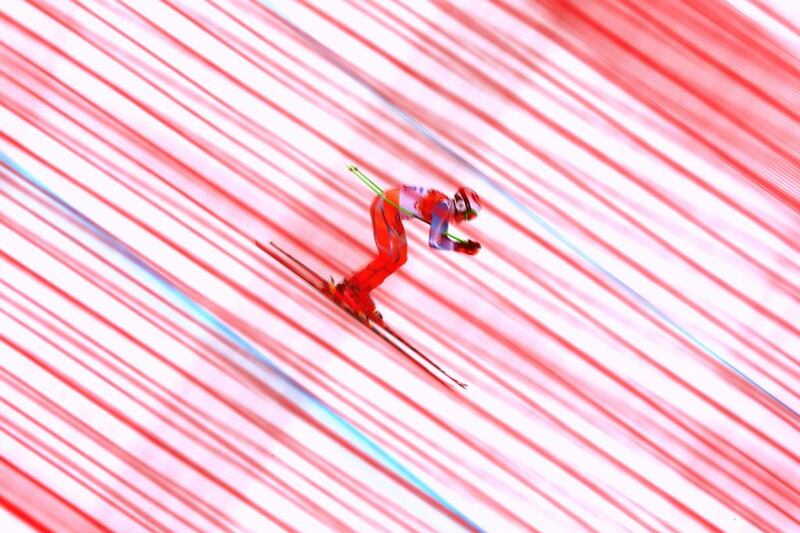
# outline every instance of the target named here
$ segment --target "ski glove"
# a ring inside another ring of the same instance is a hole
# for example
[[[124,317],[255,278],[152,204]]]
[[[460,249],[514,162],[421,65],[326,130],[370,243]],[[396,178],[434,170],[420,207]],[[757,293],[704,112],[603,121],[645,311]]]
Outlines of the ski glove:
[[[469,255],[476,255],[481,248],[481,244],[475,241],[469,240],[464,243],[459,242],[455,243],[454,248],[455,252],[465,253]]]

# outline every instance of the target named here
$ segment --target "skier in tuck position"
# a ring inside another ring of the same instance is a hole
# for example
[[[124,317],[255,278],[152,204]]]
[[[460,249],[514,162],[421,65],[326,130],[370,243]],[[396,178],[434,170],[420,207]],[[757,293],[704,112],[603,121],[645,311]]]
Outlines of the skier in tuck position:
[[[407,260],[407,242],[402,220],[417,218],[430,224],[429,244],[431,248],[476,255],[482,246],[474,241],[458,242],[447,236],[448,225],[452,222],[457,224],[475,218],[481,209],[480,200],[476,192],[466,187],[460,187],[452,198],[436,190],[413,186],[404,185],[398,188],[387,190],[383,196],[377,196],[373,202],[370,209],[375,241],[378,252],[377,257],[360,269],[336,284],[331,280],[329,290],[333,298],[350,309],[363,322],[373,321],[379,325],[383,324],[382,316],[370,295],[387,277],[399,269]]]

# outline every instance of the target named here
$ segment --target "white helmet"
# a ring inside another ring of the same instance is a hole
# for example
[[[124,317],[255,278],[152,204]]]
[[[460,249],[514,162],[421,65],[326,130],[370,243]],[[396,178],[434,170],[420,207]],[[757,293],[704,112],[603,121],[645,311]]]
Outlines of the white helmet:
[[[475,217],[480,212],[481,208],[480,198],[474,190],[463,186],[458,189],[453,198],[455,208],[457,212],[463,215],[466,220],[469,220]]]

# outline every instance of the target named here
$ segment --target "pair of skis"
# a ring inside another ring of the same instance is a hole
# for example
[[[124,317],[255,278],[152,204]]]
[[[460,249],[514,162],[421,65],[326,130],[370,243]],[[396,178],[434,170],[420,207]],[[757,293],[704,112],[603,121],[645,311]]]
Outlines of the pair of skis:
[[[335,303],[349,315],[407,358],[418,367],[442,384],[450,388],[454,386],[466,389],[467,385],[444,370],[429,357],[406,340],[393,328],[384,322],[382,325],[362,321],[353,311],[337,302],[332,296],[325,279],[296,258],[271,241],[269,247],[256,240],[255,243],[259,248],[330,300]]]

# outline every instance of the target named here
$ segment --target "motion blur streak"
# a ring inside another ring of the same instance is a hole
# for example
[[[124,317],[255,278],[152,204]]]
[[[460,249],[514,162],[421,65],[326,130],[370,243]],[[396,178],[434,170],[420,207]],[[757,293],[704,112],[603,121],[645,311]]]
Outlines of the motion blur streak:
[[[794,530],[800,526],[800,420],[800,289],[799,14],[791,3],[774,0],[660,0],[643,4],[633,0],[353,1],[165,0],[9,0],[0,6],[0,233],[0,515],[0,523],[69,531],[455,530],[481,527],[489,531],[556,530]],[[352,162],[385,187],[406,183],[431,186],[450,194],[462,183],[479,191],[486,205],[475,222],[454,230],[485,245],[475,258],[428,250],[424,226],[409,224],[409,262],[374,294],[387,320],[471,386],[464,394],[448,393],[254,247],[251,239],[274,240],[323,275],[342,276],[374,253],[368,210],[372,193],[345,170]],[[705,346],[788,406],[788,410],[707,356]],[[268,8],[272,6],[307,36],[289,27]],[[519,206],[548,222],[532,225]],[[690,338],[663,321],[665,315],[690,333]]]

